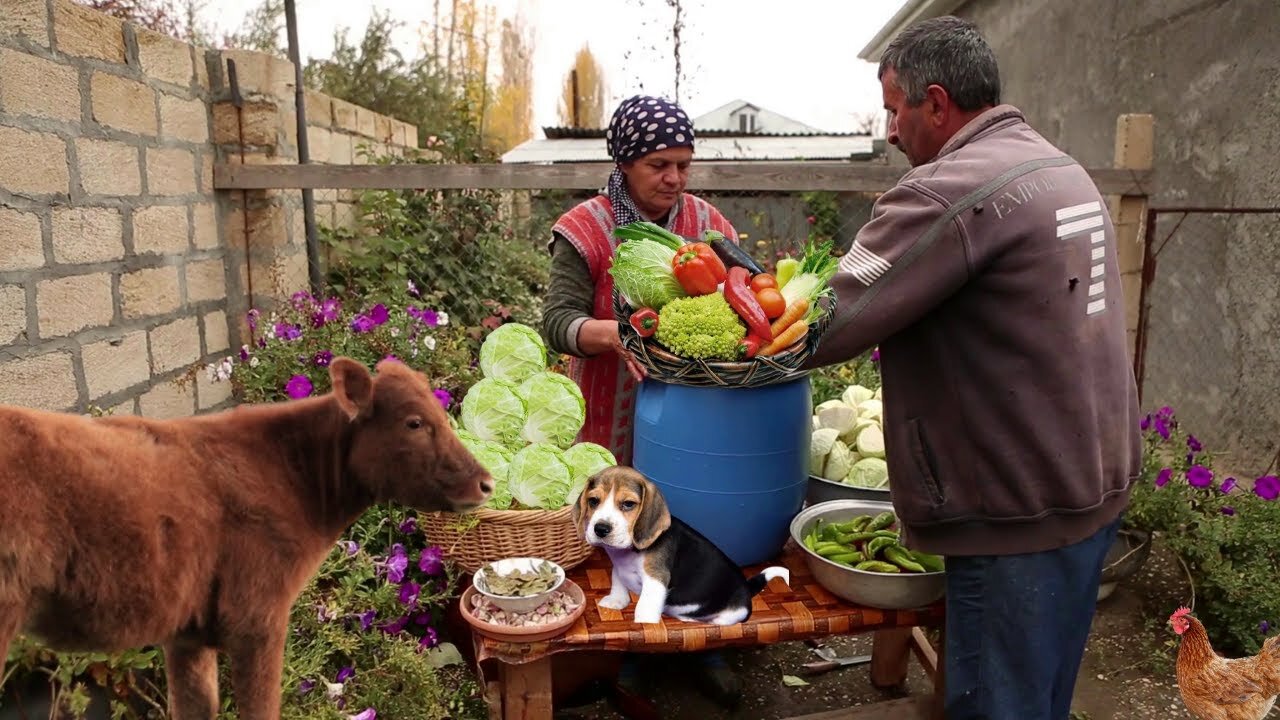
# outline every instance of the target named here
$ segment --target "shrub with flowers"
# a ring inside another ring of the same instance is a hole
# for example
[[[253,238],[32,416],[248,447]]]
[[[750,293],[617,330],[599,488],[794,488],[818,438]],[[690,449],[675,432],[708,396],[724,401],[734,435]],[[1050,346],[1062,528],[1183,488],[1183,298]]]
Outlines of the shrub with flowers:
[[[444,408],[452,410],[463,392],[480,377],[474,359],[478,344],[468,330],[451,324],[447,313],[426,306],[413,282],[408,282],[404,293],[391,301],[360,305],[334,297],[316,298],[306,291],[296,292],[285,305],[265,316],[257,308],[249,311],[247,320],[253,340],[239,349],[237,355],[205,368],[211,380],[232,382],[239,398],[246,402],[264,402],[322,394],[329,390],[328,365],[335,356],[349,356],[372,368],[380,361],[391,356],[428,375]]]
[[[1185,563],[1194,585],[1195,610],[1220,652],[1252,655],[1258,651],[1268,629],[1280,621],[1280,499],[1280,478],[1267,473],[1248,482],[1215,472],[1212,455],[1195,436],[1183,430],[1171,408],[1165,406],[1141,420],[1145,446],[1142,475],[1134,487],[1126,521],[1129,526],[1153,532]]]

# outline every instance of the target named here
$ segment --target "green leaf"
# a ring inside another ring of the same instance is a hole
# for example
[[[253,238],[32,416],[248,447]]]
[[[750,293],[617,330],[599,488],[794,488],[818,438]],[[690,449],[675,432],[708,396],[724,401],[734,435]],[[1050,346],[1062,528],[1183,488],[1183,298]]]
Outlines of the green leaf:
[[[438,669],[451,665],[462,664],[464,660],[460,652],[453,643],[444,642],[428,650],[425,654],[426,659],[431,666]]]
[[[798,687],[811,685],[808,682],[797,676],[784,674],[782,677],[783,684],[790,687]]]

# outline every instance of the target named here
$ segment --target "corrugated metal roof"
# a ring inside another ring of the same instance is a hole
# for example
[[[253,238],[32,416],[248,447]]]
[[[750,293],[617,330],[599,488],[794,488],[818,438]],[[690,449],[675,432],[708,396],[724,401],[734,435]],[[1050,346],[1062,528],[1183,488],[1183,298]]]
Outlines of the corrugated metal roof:
[[[760,160],[783,161],[868,159],[883,151],[869,135],[825,135],[706,137],[699,135],[695,143],[695,157],[700,160]],[[532,139],[503,154],[502,163],[537,163],[606,162],[610,161],[602,138]]]

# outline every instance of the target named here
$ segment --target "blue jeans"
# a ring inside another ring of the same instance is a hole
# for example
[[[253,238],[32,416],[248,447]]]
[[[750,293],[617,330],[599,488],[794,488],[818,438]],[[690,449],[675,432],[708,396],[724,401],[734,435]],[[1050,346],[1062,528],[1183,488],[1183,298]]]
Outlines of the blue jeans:
[[[1095,609],[1101,568],[1120,524],[1118,520],[1078,543],[1051,551],[997,556],[947,556],[945,679],[946,717],[950,720],[1068,720],[1073,691]]]

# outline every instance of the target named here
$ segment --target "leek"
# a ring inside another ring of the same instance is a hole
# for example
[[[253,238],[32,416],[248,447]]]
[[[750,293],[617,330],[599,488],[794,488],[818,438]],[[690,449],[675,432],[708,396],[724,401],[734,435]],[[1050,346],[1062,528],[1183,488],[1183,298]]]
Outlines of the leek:
[[[780,292],[788,306],[800,298],[806,299],[810,306],[805,318],[805,322],[812,322],[821,315],[818,300],[823,297],[831,295],[832,291],[828,283],[838,269],[839,260],[830,253],[834,246],[831,240],[815,246],[812,239],[806,243],[805,251],[794,276],[781,288]]]

